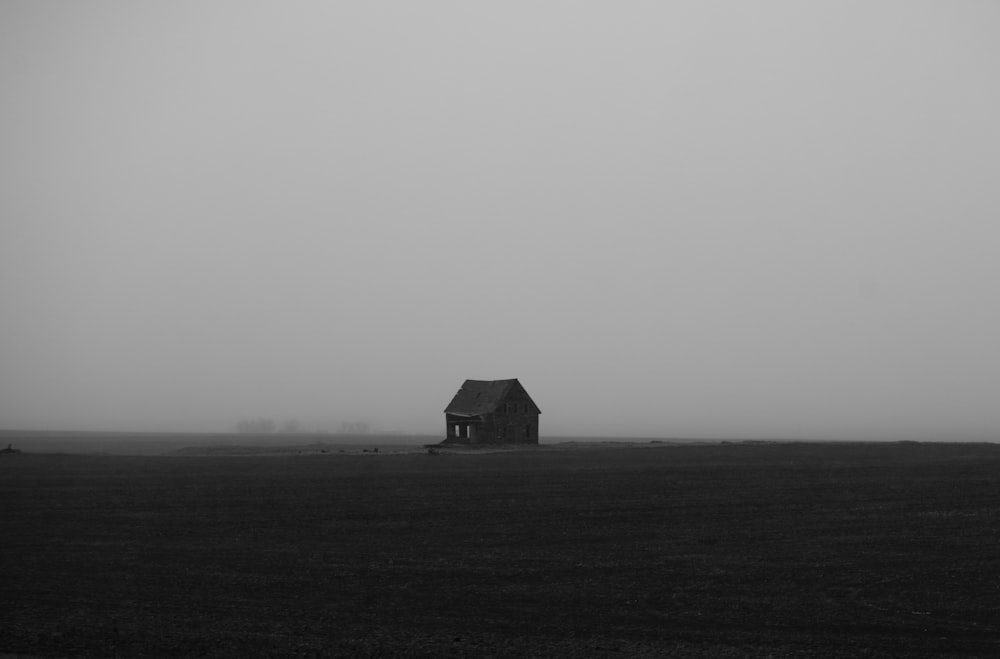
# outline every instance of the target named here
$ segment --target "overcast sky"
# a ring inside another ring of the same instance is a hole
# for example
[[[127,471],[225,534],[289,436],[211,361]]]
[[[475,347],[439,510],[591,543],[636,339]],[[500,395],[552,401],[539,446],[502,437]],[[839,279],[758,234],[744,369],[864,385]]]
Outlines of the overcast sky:
[[[542,435],[701,437],[1000,438],[1000,4],[990,0],[785,2],[550,1],[454,2],[218,1],[135,2],[4,0],[0,16],[0,428],[227,431],[245,417],[293,418],[314,429],[362,419],[378,429],[443,433],[443,409],[464,379],[518,378],[540,406]]]

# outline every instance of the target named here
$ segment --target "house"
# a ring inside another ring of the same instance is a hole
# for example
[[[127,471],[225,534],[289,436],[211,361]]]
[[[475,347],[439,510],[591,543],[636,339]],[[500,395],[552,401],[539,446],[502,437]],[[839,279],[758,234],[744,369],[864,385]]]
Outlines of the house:
[[[445,410],[446,420],[446,443],[476,444],[495,443],[539,444],[539,420],[540,410],[517,379],[488,381],[466,380]]]

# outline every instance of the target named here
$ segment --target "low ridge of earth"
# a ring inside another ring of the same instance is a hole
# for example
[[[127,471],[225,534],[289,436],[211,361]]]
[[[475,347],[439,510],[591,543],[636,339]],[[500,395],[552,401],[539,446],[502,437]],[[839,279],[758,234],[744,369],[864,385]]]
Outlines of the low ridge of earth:
[[[477,455],[412,453],[227,456],[11,455],[0,458],[0,600],[3,604],[0,654],[39,656],[393,656],[1000,657],[1000,444],[859,444],[780,443],[631,446],[493,452]]]

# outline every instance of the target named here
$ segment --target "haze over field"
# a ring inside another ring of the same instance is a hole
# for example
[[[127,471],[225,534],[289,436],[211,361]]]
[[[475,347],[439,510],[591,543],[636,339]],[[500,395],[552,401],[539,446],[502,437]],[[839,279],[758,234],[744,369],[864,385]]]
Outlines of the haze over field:
[[[443,431],[443,410],[463,379],[519,378],[542,409],[541,434],[705,437],[1000,438],[1000,258],[1000,5],[992,2],[519,2],[48,2],[6,0],[0,11],[0,428],[219,431],[249,417],[293,418],[309,429],[363,419],[379,430]]]

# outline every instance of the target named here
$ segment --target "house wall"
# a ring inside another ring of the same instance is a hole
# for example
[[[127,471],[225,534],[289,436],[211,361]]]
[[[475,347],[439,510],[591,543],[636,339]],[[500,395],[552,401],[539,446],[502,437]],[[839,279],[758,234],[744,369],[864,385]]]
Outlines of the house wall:
[[[517,407],[515,412],[514,406],[515,402],[507,402],[506,411],[503,402],[499,407],[495,421],[497,441],[512,443],[526,443],[537,444],[539,440],[539,416],[531,407],[523,401],[516,401]]]
[[[466,417],[456,417],[446,416],[446,438],[451,442],[473,444],[500,443],[519,443],[538,444],[539,415],[519,404],[516,413],[511,406],[506,413],[502,411],[495,414],[486,414],[473,421]],[[469,430],[463,430],[467,425]]]
[[[477,437],[473,443],[493,443],[497,441],[495,419],[493,414],[484,414],[482,417],[481,433]]]

